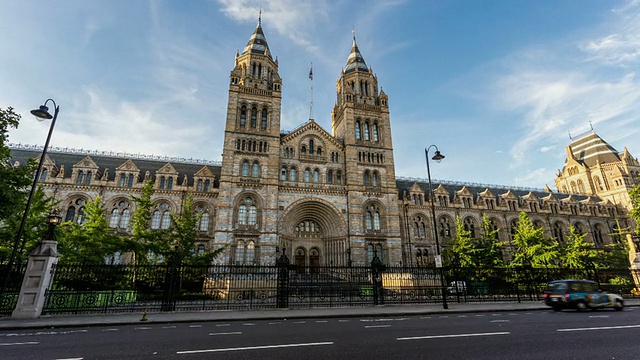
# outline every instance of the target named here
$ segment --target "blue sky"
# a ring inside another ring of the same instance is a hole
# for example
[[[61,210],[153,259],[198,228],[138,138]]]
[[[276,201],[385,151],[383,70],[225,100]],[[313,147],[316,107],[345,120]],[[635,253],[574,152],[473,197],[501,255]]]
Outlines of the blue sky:
[[[262,6],[262,23],[272,54],[278,57],[283,86],[282,130],[290,130],[308,120],[310,95],[309,66],[314,63],[314,119],[330,132],[330,112],[335,100],[335,83],[349,55],[354,27],[359,48],[389,98],[397,176],[426,178],[423,148],[435,143],[447,158],[432,168],[432,177],[440,179],[541,188],[547,184],[553,188],[555,172],[563,166],[570,133],[576,135],[590,129],[590,122],[599,134],[621,152],[626,145],[634,156],[640,155],[640,79],[635,72],[640,62],[640,1],[563,0],[378,0],[362,1],[297,0],[90,1],[0,0],[0,107],[12,106],[24,117],[19,129],[10,133],[10,142],[43,145],[49,125],[35,121],[28,111],[52,97],[62,109],[51,142],[52,146],[220,160],[229,76],[237,49],[242,51],[254,29]]]

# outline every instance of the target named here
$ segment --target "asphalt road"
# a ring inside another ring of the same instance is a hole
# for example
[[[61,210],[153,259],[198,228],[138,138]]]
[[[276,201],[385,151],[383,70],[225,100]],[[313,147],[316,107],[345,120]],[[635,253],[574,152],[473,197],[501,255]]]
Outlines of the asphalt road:
[[[12,331],[0,332],[0,359],[233,359],[347,359],[351,360],[392,359],[520,359],[598,359],[635,360],[640,359],[638,336],[640,329],[640,308],[628,308],[621,312],[605,310],[580,313],[573,311],[557,313],[550,311],[479,313],[383,318],[344,318],[245,322],[160,324],[130,326]]]

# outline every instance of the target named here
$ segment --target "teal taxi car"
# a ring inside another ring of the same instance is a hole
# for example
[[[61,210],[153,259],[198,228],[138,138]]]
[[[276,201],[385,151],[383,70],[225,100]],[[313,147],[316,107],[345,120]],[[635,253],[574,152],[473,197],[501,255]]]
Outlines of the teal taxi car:
[[[623,298],[619,295],[605,292],[601,290],[596,282],[587,280],[578,280],[568,279],[566,280],[558,280],[550,282],[544,294],[544,302],[554,310],[559,311],[565,309],[575,309],[579,311],[583,311],[589,309],[612,308],[618,311],[623,310],[624,302]]]

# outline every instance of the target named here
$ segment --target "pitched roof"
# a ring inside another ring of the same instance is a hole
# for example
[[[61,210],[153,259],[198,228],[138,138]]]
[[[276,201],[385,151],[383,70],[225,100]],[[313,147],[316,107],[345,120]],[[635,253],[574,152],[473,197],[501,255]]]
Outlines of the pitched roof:
[[[605,163],[621,161],[618,151],[599,136],[593,130],[573,138],[571,143],[569,146],[576,160],[590,167],[595,165],[598,163]]]

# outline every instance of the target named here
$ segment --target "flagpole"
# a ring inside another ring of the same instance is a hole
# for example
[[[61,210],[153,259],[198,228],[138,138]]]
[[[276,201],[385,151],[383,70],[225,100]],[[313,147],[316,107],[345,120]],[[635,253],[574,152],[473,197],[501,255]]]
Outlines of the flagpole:
[[[313,120],[313,63],[311,62],[309,77],[311,81],[310,94],[311,95],[310,100],[310,112],[309,119],[312,120]]]

